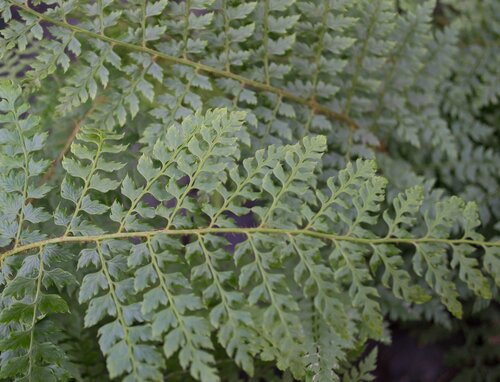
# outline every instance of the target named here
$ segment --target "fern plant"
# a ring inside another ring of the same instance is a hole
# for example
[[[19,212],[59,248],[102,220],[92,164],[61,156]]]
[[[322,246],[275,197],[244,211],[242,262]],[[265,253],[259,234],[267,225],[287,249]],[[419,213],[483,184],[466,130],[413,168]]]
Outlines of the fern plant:
[[[369,342],[389,340],[388,318],[404,320],[407,315],[441,324],[463,316],[463,301],[472,299],[483,306],[496,297],[500,279],[500,243],[492,230],[498,214],[498,151],[493,150],[498,139],[495,86],[499,66],[486,61],[474,74],[492,86],[472,81],[467,100],[448,96],[464,87],[457,59],[468,42],[499,33],[491,24],[477,21],[473,10],[433,2],[351,1],[237,0],[131,1],[67,1],[25,2],[0,0],[0,12],[6,24],[0,42],[6,75],[0,86],[0,381],[78,381],[248,380],[367,381],[373,378],[377,352]],[[459,174],[471,146],[480,153],[474,167],[486,156],[492,165],[477,170],[481,176]],[[479,137],[463,129],[472,120],[487,131]],[[438,10],[449,25],[440,28],[432,17]]]

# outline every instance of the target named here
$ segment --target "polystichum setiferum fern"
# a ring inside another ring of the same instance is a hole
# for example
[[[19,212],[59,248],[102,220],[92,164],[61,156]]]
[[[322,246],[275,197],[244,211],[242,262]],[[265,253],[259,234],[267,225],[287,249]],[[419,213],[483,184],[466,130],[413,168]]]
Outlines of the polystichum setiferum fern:
[[[477,204],[432,188],[432,182],[411,174],[427,164],[426,149],[437,151],[431,162],[445,159],[451,174],[440,180],[452,190],[498,185],[494,165],[482,170],[480,179],[465,180],[458,174],[465,156],[457,149],[479,144],[477,137],[456,136],[461,119],[488,124],[496,115],[481,109],[492,90],[476,88],[478,102],[457,116],[450,102],[440,106],[440,97],[457,90],[452,74],[463,19],[432,35],[434,2],[400,5],[399,14],[391,1],[321,1],[263,0],[258,2],[214,1],[49,2],[45,11],[22,2],[0,1],[6,25],[0,47],[3,54],[29,46],[34,53],[20,60],[25,71],[22,81],[3,80],[0,84],[0,381],[94,380],[155,381],[193,378],[201,381],[235,380],[244,374],[272,380],[276,374],[269,364],[302,381],[371,380],[377,349],[355,364],[369,339],[387,341],[386,314],[398,317],[398,304],[408,310],[421,305],[421,316],[443,323],[450,319],[436,306],[444,306],[454,317],[462,317],[464,299],[491,300],[500,284],[500,242],[493,239],[488,222],[496,215],[495,197],[480,199],[483,225]],[[391,183],[377,173],[376,154]],[[7,62],[6,72],[19,73],[17,65]],[[107,375],[103,374],[97,347],[105,360]],[[496,152],[483,154],[494,161]]]

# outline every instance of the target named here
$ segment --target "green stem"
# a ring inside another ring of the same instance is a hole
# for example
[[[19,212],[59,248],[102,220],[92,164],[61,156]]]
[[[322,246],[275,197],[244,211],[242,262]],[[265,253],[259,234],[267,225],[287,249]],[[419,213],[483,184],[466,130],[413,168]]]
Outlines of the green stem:
[[[268,45],[269,43],[269,20],[268,22],[269,14],[269,0],[264,0],[264,4],[263,27],[263,54],[264,72],[265,82],[268,86],[270,84],[269,63]]]
[[[200,161],[193,175],[189,176],[190,180],[188,185],[183,193],[177,201],[172,213],[170,214],[166,228],[167,230],[171,227],[176,216],[179,211],[182,207],[183,203],[185,199],[193,188],[195,182],[200,174],[203,170],[205,164],[212,154],[215,147],[219,142],[219,140],[226,131],[220,131],[210,144]]]
[[[271,118],[266,125],[266,128],[264,133],[260,140],[262,148],[263,147],[265,147],[265,139],[270,135],[273,122],[276,120],[279,109],[282,103],[282,99],[281,96],[279,96],[275,106],[273,109]]]
[[[389,57],[387,60],[389,64],[387,71],[382,84],[381,90],[376,97],[376,107],[373,113],[373,121],[370,130],[375,132],[379,130],[378,122],[384,109],[384,99],[385,95],[390,88],[392,84],[396,71],[395,69],[399,59],[400,59],[400,55],[406,45],[409,41],[417,27],[417,21],[410,26],[408,31],[404,37],[401,43]]]
[[[103,18],[104,12],[102,1],[103,0],[97,0],[97,4],[99,9],[99,33],[100,35],[104,35],[104,22]]]
[[[203,237],[199,234],[197,237],[204,256],[207,265],[211,273],[214,283],[218,290],[220,295],[221,301],[226,311],[228,321],[230,321],[234,329],[238,327],[237,319],[235,317],[232,309],[231,304],[226,295],[226,292],[221,282],[219,272],[216,270],[209,253],[203,241]]]
[[[376,24],[381,7],[381,2],[382,1],[378,0],[375,11],[373,13],[370,18],[370,22],[366,33],[366,37],[363,41],[360,53],[356,60],[355,68],[350,88],[346,97],[346,104],[344,110],[344,115],[349,115],[352,99],[352,98],[357,87],[358,80],[361,73],[361,69],[367,52],[368,45],[371,35],[373,29]]]
[[[189,18],[190,14],[191,2],[190,0],[185,0],[184,3],[186,4],[184,4],[186,8],[184,18],[183,42],[183,58],[187,60],[187,53],[189,34]]]
[[[141,4],[141,29],[142,35],[141,46],[144,47],[146,46],[146,12],[147,0],[143,0]]]
[[[90,172],[85,181],[81,196],[76,204],[74,212],[71,218],[70,222],[63,235],[64,238],[69,234],[73,227],[73,222],[76,217],[80,211],[81,205],[90,187],[91,180],[97,169],[97,164],[101,153],[103,142],[102,137],[97,146],[97,150],[96,152],[95,159],[92,164]]]
[[[117,233],[120,233],[124,230],[126,222],[128,218],[135,210],[137,206],[144,196],[149,193],[151,188],[160,177],[164,175],[171,165],[176,161],[178,156],[182,150],[184,150],[198,131],[200,129],[198,128],[193,131],[185,142],[178,147],[172,155],[170,159],[166,162],[156,175],[147,182],[142,192],[138,196],[132,203],[130,207],[123,218],[121,219],[119,228]]]
[[[23,198],[23,202],[20,209],[18,216],[18,225],[16,234],[15,238],[14,247],[16,247],[19,245],[20,237],[22,230],[22,226],[24,219],[24,208],[26,204],[27,199],[29,176],[29,157],[21,127],[19,121],[19,117],[15,111],[14,113],[15,123],[15,127],[20,141],[23,153],[24,161],[23,170],[24,168],[24,181],[22,193]]]
[[[147,245],[149,252],[151,256],[151,263],[155,272],[156,272],[160,285],[160,286],[168,300],[170,307],[173,312],[175,316],[180,329],[184,335],[189,348],[196,349],[198,348],[194,343],[189,331],[186,327],[185,324],[186,319],[178,310],[176,306],[174,296],[170,291],[165,281],[165,273],[161,269],[157,259],[157,255],[153,249],[150,238],[147,238]]]
[[[285,329],[286,335],[292,343],[296,343],[296,339],[294,339],[293,335],[289,328],[289,323],[286,319],[285,314],[287,313],[284,309],[285,307],[279,303],[276,298],[276,292],[269,280],[268,270],[264,266],[262,262],[261,255],[256,246],[250,234],[247,234],[247,238],[254,254],[255,262],[259,271],[263,283],[268,294],[270,306],[274,308],[278,314],[279,319],[281,323]],[[272,331],[267,331],[272,338],[273,334]],[[286,349],[280,349],[280,351],[284,351]]]
[[[317,87],[320,73],[321,71],[321,67],[320,63],[324,47],[324,39],[327,29],[328,28],[326,24],[328,17],[329,11],[330,13],[329,1],[325,1],[325,9],[323,10],[323,14],[321,22],[322,27],[319,36],[317,44],[318,44],[316,50],[313,63],[315,67],[314,72],[312,78],[312,90],[310,95],[310,99],[313,100],[316,98]]]
[[[330,241],[339,242],[350,242],[367,245],[390,244],[407,244],[416,246],[422,244],[434,244],[457,245],[467,244],[484,248],[489,247],[500,247],[500,241],[494,241],[490,242],[478,240],[462,239],[445,239],[428,237],[416,238],[362,238],[353,236],[339,235],[299,228],[293,229],[267,228],[268,227],[234,228],[203,227],[205,228],[179,229],[163,229],[147,231],[131,232],[119,232],[100,235],[76,236],[57,237],[23,245],[4,252],[0,256],[0,265],[7,257],[51,244],[98,242],[114,239],[146,238],[161,234],[176,236],[182,236],[212,234],[225,234],[229,233],[240,234],[257,234],[255,233],[274,235],[304,235]]]
[[[39,253],[40,257],[40,263],[37,278],[36,294],[35,294],[33,302],[33,316],[30,329],[30,337],[29,348],[27,353],[29,361],[28,372],[28,382],[31,382],[33,379],[33,367],[34,359],[33,350],[35,339],[35,326],[37,322],[37,313],[38,303],[40,298],[43,276],[44,269],[44,265],[43,261],[42,254],[43,247],[40,247]]]
[[[293,168],[291,173],[287,180],[283,185],[280,191],[277,196],[273,198],[273,201],[270,207],[262,218],[261,220],[260,227],[264,227],[268,220],[272,215],[272,214],[277,207],[277,204],[281,198],[286,192],[291,184],[295,179],[300,167],[305,160],[303,152],[297,164]]]
[[[100,243],[97,241],[97,251],[101,264],[101,268],[109,286],[109,291],[116,309],[116,315],[119,322],[122,327],[124,334],[123,338],[127,346],[127,350],[129,359],[132,367],[132,374],[138,382],[140,379],[138,375],[137,368],[133,351],[133,345],[130,340],[129,332],[129,328],[124,318],[122,308],[116,293],[115,289],[114,282],[109,272],[106,264],[106,260],[102,252]]]
[[[230,22],[230,20],[227,14],[227,0],[224,0],[223,5],[221,11],[223,13],[224,23],[224,53],[225,61],[224,66],[226,71],[229,72],[230,70],[229,54],[230,50],[230,44],[231,42],[229,38]]]
[[[230,204],[236,197],[240,196],[241,191],[245,188],[260,171],[266,166],[267,162],[263,161],[262,163],[258,163],[257,167],[251,172],[247,173],[247,177],[239,183],[233,193],[225,200],[223,204],[220,208],[211,219],[211,222],[208,228],[212,228],[217,223],[217,219],[225,212]]]

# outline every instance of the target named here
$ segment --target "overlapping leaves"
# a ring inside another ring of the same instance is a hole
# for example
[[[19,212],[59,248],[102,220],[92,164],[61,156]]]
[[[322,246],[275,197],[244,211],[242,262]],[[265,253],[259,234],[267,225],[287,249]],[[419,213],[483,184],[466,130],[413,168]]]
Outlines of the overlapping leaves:
[[[8,83],[2,85],[2,152],[13,158],[5,166],[0,191],[1,198],[20,198],[14,213],[3,207],[2,297],[0,361],[6,377],[65,379],[71,375],[59,344],[39,332],[45,320],[68,309],[62,293],[53,286],[68,285],[68,292],[79,279],[78,301],[86,307],[85,327],[99,326],[99,345],[107,360],[109,375],[129,381],[161,380],[166,367],[175,363],[202,381],[219,381],[215,352],[219,346],[247,373],[252,374],[256,358],[275,362],[281,370],[290,369],[295,377],[325,380],[337,379],[338,364],[346,361],[346,352],[367,338],[382,338],[383,324],[380,303],[379,281],[396,297],[412,304],[422,303],[436,295],[454,316],[462,315],[457,285],[459,279],[481,298],[491,299],[492,277],[498,283],[498,242],[487,242],[476,230],[479,225],[477,206],[454,197],[427,203],[423,189],[416,187],[403,192],[388,206],[385,201],[386,180],[377,175],[374,161],[357,161],[327,180],[324,190],[318,181],[326,141],[321,135],[290,146],[273,146],[242,159],[239,143],[249,141],[243,128],[245,114],[218,109],[186,118],[180,126],[172,125],[154,147],[140,156],[136,166],[124,167],[119,158],[126,146],[120,144],[120,135],[84,128],[63,163],[66,175],[57,194],[61,199],[52,216],[38,207],[28,207],[37,198],[24,196],[23,189],[30,189],[35,150],[23,150],[37,135],[36,123],[24,115],[28,108],[20,101],[20,89]],[[26,208],[39,212],[45,219],[26,219]],[[12,178],[27,186],[11,190]],[[12,228],[24,224],[18,237]],[[107,197],[110,190],[116,190],[117,199]],[[243,216],[251,221],[242,225]]]

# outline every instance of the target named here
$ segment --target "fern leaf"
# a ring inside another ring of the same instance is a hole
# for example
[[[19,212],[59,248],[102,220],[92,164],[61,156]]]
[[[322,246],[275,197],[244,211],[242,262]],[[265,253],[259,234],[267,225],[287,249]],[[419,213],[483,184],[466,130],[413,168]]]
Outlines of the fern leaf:
[[[13,287],[7,287],[13,274],[24,277],[18,262],[32,264],[36,251],[53,246],[58,251],[71,243],[79,245],[78,268],[85,272],[79,291],[79,302],[87,305],[85,327],[98,326],[102,353],[106,356],[110,376],[134,380],[159,380],[166,362],[174,358],[196,379],[213,382],[220,379],[215,366],[213,334],[237,364],[251,374],[254,369],[253,360],[257,355],[300,378],[313,373],[324,376],[335,375],[335,365],[355,339],[382,338],[383,325],[379,292],[374,281],[381,270],[382,282],[396,297],[412,303],[422,303],[434,292],[455,316],[462,313],[450,267],[459,267],[459,277],[482,298],[491,298],[489,282],[482,270],[494,270],[492,251],[499,243],[486,241],[478,231],[478,208],[455,197],[446,198],[433,205],[423,202],[422,189],[413,188],[395,197],[391,211],[384,206],[386,179],[376,175],[375,162],[358,160],[327,181],[328,190],[320,190],[318,180],[319,164],[326,145],[323,137],[306,138],[298,145],[270,148],[242,161],[237,136],[245,138],[243,113],[218,109],[186,118],[180,128],[174,124],[150,152],[142,154],[135,169],[118,181],[108,175],[124,166],[115,158],[126,149],[121,135],[84,128],[62,164],[67,174],[59,194],[68,202],[56,209],[52,223],[30,218],[31,225],[62,224],[67,229],[58,236],[39,235],[37,240],[22,240],[14,247],[6,240],[1,258],[7,302]],[[296,291],[311,300],[312,313],[319,322],[312,330],[301,323]],[[400,251],[407,246],[414,247],[413,270],[425,276],[428,289],[412,284],[412,273]],[[32,317],[16,303],[2,313],[5,324]],[[313,345],[305,340],[306,330],[324,334],[324,342]],[[19,90],[7,83],[2,106],[18,96]],[[227,234],[242,235],[234,253],[228,248]],[[121,187],[122,203],[107,199],[104,193]],[[241,227],[235,219],[249,213],[253,215],[254,225]],[[7,131],[18,123],[5,106]],[[487,251],[483,266],[472,255],[481,250]],[[345,344],[329,353],[328,344],[336,340]],[[61,313],[63,305],[50,303],[47,309]],[[380,224],[386,227],[379,234],[368,228]],[[24,278],[19,278],[19,291],[25,290]],[[22,174],[24,153],[18,148]],[[452,263],[445,257],[447,250],[452,252]],[[464,232],[457,237],[457,226]],[[10,220],[20,219],[15,213]]]
[[[359,362],[368,341],[389,341],[388,320],[424,320],[452,329],[455,318],[485,308],[498,292],[500,245],[494,234],[499,214],[498,95],[498,4],[492,0],[449,1],[331,0],[190,0],[29,2],[0,0],[0,58],[0,219],[0,380],[120,380],[131,381],[257,379],[322,381],[372,379],[377,350]]]

